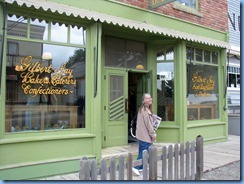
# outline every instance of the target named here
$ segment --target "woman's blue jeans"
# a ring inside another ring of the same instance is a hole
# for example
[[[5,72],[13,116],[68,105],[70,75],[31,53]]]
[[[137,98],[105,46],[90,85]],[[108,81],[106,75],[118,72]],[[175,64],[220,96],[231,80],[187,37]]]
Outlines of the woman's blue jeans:
[[[143,151],[146,150],[148,151],[151,144],[152,143],[149,143],[139,140],[139,147],[137,160],[142,159],[143,155]],[[139,170],[140,168],[141,170],[143,166],[142,165],[134,167]]]

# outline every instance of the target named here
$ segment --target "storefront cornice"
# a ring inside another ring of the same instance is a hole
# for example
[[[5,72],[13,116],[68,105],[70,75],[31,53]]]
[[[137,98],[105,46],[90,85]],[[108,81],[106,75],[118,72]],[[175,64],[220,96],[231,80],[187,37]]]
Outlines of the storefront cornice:
[[[57,12],[60,14],[65,14],[69,16],[73,15],[75,17],[79,17],[85,19],[92,20],[115,25],[122,26],[132,29],[143,31],[155,34],[159,34],[164,36],[171,37],[204,44],[224,48],[229,48],[229,44],[226,42],[214,39],[196,35],[176,30],[147,23],[148,22],[141,22],[124,18],[93,11],[65,5],[54,2],[42,0],[5,0],[5,2],[11,4],[16,3],[21,6],[33,7],[37,9],[42,9],[45,11],[49,10],[54,13]]]

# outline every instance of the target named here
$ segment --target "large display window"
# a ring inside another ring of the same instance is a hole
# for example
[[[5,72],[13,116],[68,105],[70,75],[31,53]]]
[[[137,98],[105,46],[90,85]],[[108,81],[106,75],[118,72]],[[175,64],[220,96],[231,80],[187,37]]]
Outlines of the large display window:
[[[189,121],[197,120],[216,119],[219,117],[219,92],[218,81],[219,83],[218,76],[218,52],[215,52],[198,48],[187,47],[187,89],[187,113]]]
[[[65,129],[76,128],[85,128],[85,88],[86,80],[85,76],[86,50],[84,46],[85,40],[85,28],[59,23],[51,23],[47,21],[27,18],[23,18],[23,21],[19,21],[21,17],[14,16],[8,17],[6,68],[6,121],[5,132],[15,132]],[[64,45],[59,45],[58,42],[67,43]],[[76,44],[69,44],[74,41]],[[25,39],[19,39],[20,37]]]

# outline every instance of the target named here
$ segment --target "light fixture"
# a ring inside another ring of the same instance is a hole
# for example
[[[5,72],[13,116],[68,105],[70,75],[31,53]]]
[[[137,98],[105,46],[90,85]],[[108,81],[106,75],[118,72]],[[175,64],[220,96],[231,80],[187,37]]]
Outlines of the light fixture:
[[[44,52],[42,55],[42,59],[45,60],[52,60],[52,54],[49,52]]]
[[[22,71],[23,70],[23,66],[21,65],[16,65],[15,67],[15,71]]]
[[[137,66],[136,64],[136,69],[144,69],[144,66],[142,64],[138,64]]]

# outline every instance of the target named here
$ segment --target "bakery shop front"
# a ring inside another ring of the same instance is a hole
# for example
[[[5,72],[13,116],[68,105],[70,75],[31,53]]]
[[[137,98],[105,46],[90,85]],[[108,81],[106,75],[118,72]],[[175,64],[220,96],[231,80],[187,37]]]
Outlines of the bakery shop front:
[[[153,105],[154,113],[161,117],[162,121],[157,131],[158,142],[182,142],[193,139],[198,135],[202,135],[206,143],[225,141],[228,137],[227,126],[227,114],[224,108],[226,104],[225,90],[226,54],[227,45],[225,38],[226,34],[194,25],[182,21],[173,33],[158,21],[159,25],[147,25],[121,17],[95,11],[93,3],[88,4],[82,8],[74,3],[70,6],[54,1],[14,0],[6,0],[0,3],[1,31],[1,75],[0,113],[4,116],[0,116],[0,178],[6,180],[38,178],[44,176],[79,171],[79,159],[84,156],[100,160],[102,148],[129,144],[135,141],[130,134],[130,123],[140,105],[143,93],[150,93],[153,98]],[[112,3],[108,1],[99,1],[100,7],[108,7],[112,10],[122,8],[134,9],[118,3]],[[170,24],[176,20],[160,15],[136,9],[133,10],[139,15],[145,14],[154,19],[161,19],[170,20]],[[203,35],[196,36],[186,32],[176,32],[181,29],[182,24],[192,29],[196,28],[202,31]],[[202,36],[209,35],[209,39]]]

